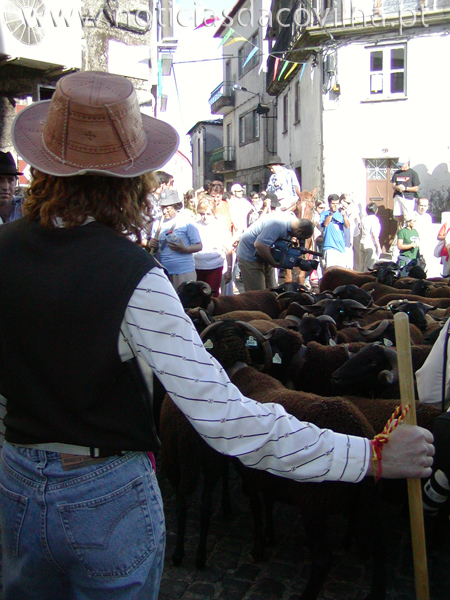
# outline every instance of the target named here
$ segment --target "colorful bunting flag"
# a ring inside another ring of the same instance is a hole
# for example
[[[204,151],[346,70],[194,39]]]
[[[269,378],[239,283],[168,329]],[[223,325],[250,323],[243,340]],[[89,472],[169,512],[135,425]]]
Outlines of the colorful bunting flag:
[[[246,65],[256,53],[259,49],[256,45],[251,51],[247,57],[243,65],[244,68]]]
[[[157,78],[158,82],[157,91],[158,98],[161,97],[162,91],[163,82],[162,77],[162,59],[158,59],[158,69]]]
[[[226,43],[225,42],[224,46],[228,46],[236,42],[241,41],[248,41],[245,37],[239,36],[230,40]]]
[[[303,64],[300,74],[299,78],[299,82],[301,82],[305,69],[306,65],[306,63],[303,63]]]
[[[227,32],[222,39],[220,43],[219,48],[223,45],[225,44],[225,43],[228,39],[234,32],[234,31],[231,27]]]
[[[290,61],[285,61],[281,69],[278,77],[278,81],[280,81],[282,75],[290,63],[288,62]]]
[[[277,57],[276,56],[274,68],[273,81],[275,80],[277,73],[280,59]]]
[[[299,63],[297,63],[295,62],[284,77],[284,79],[287,79],[289,76],[294,70]]]
[[[193,30],[197,30],[203,27],[213,25],[216,21],[220,21],[220,19],[218,16],[215,16],[204,19],[204,21]]]

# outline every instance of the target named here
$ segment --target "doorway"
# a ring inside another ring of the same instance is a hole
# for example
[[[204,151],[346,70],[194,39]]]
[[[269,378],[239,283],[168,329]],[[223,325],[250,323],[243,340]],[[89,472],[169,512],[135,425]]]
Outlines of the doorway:
[[[378,207],[378,211],[377,215],[380,219],[381,227],[380,242],[383,252],[388,252],[395,238],[397,227],[397,222],[393,216],[393,207],[394,205],[393,192],[391,181],[392,174],[397,170],[397,161],[384,158],[375,158],[371,159],[365,159],[366,171],[366,205],[370,202],[375,202]]]

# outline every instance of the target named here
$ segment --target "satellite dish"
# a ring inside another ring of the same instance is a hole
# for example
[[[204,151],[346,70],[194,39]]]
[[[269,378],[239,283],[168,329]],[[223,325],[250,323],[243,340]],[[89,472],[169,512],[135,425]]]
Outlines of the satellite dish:
[[[4,23],[15,38],[24,45],[31,46],[39,44],[45,36],[45,28],[38,25],[38,20],[43,18],[46,10],[43,0],[6,0],[3,10],[3,15]]]

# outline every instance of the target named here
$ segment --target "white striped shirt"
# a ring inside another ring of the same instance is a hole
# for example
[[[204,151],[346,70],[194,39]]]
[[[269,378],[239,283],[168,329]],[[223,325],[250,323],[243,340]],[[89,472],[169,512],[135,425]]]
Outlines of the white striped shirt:
[[[174,401],[202,437],[220,453],[238,457],[247,466],[254,467],[297,480],[306,481],[340,480],[350,482],[360,481],[367,471],[371,454],[369,440],[321,429],[311,424],[299,421],[288,413],[278,404],[261,404],[242,395],[230,381],[224,369],[206,350],[192,322],[186,315],[175,291],[161,269],[155,268],[145,275],[132,295],[126,311],[123,325],[135,352],[150,366]]]

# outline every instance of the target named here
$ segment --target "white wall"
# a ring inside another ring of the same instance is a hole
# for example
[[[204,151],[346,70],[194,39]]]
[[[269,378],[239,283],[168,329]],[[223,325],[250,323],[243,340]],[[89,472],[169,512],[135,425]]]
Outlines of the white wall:
[[[235,110],[224,117],[223,124],[224,146],[225,144],[227,124],[232,123],[232,145],[234,145],[237,171],[235,179],[249,186],[253,183],[262,182],[267,155],[266,144],[266,120],[260,117],[260,135],[258,140],[239,146],[239,117],[257,106],[259,100],[258,96],[242,91],[235,91]],[[259,30],[258,45],[266,54],[258,58],[258,64],[240,78],[238,72],[238,51],[246,43],[242,40],[223,47],[224,57],[224,69],[223,76],[225,81],[225,66],[227,59],[231,59],[232,82],[236,83],[254,93],[260,94],[264,102],[273,100],[265,94],[266,78],[265,66],[267,54],[267,41],[264,40],[266,27],[261,26],[260,15],[262,10],[270,4],[267,0],[250,0],[244,3],[241,10],[253,7],[254,19],[241,19],[242,26],[236,18],[233,24],[234,37],[242,37],[249,40],[255,32]],[[231,182],[230,176],[226,173],[224,178],[227,183]]]
[[[419,194],[431,196],[439,194],[447,198],[450,192],[450,122],[447,118],[450,83],[445,71],[445,59],[450,49],[450,39],[445,36],[425,36],[410,40],[407,44],[407,99],[378,102],[363,102],[369,95],[369,51],[361,44],[352,44],[340,49],[338,53],[338,79],[341,89],[340,97],[332,103],[324,98],[324,165],[325,193],[354,192],[355,197],[365,198],[366,190],[365,158],[398,157],[401,153],[410,156],[412,167],[418,172],[421,182]]]
[[[286,164],[292,168],[301,167],[302,177],[302,189],[312,191],[316,185],[320,188],[321,178],[321,158],[322,152],[320,99],[322,78],[320,68],[311,66],[311,60],[309,60],[304,69],[300,69],[284,92],[278,98],[278,153]],[[300,122],[294,124],[295,110],[295,82],[300,80]],[[287,93],[289,97],[289,106],[288,110],[289,120],[288,132],[283,133],[283,98]]]

